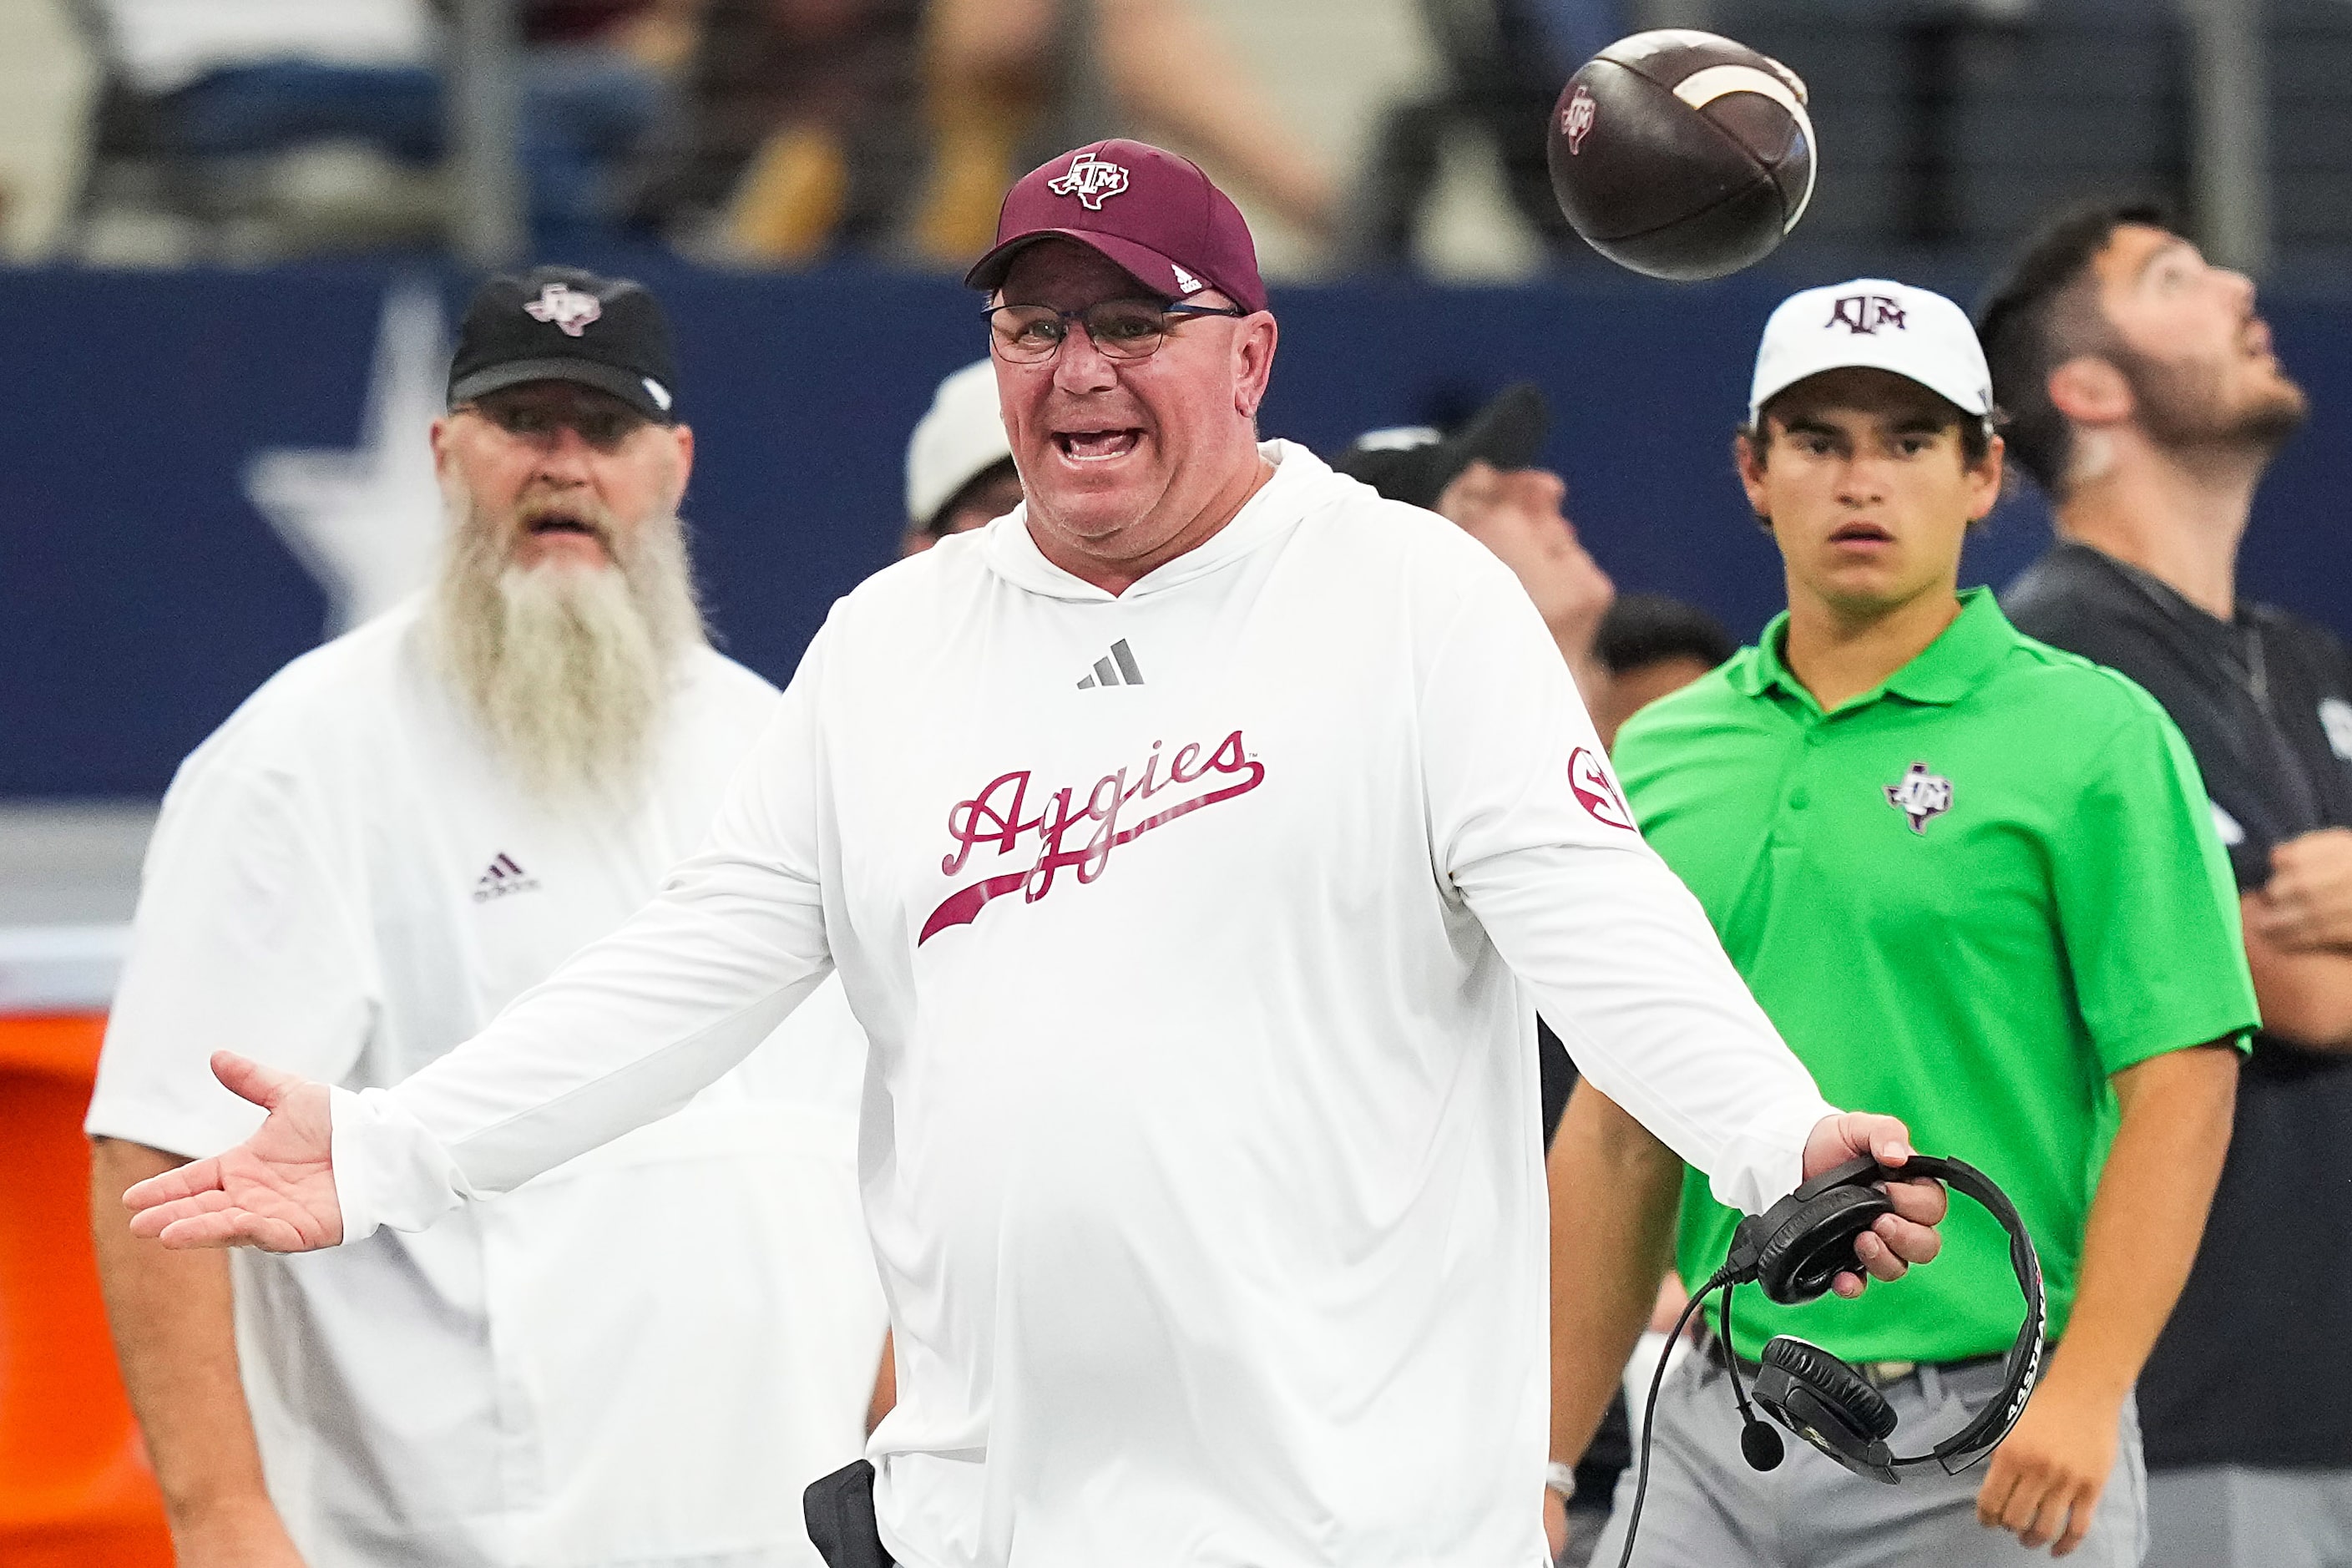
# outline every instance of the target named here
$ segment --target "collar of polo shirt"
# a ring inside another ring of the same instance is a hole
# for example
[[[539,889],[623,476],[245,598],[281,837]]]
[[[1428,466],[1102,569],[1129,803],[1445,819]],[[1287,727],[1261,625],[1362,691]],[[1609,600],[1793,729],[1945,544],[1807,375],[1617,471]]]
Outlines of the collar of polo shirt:
[[[1988,587],[1977,587],[1961,592],[1962,613],[1930,645],[1876,688],[1842,705],[1840,711],[1864,707],[1889,695],[1921,704],[1943,706],[1958,701],[1995,669],[2003,653],[2020,638]],[[1759,697],[1776,687],[1817,708],[1815,698],[1788,668],[1782,654],[1789,615],[1784,611],[1767,626],[1753,651],[1734,660],[1725,676],[1734,689],[1749,697]]]

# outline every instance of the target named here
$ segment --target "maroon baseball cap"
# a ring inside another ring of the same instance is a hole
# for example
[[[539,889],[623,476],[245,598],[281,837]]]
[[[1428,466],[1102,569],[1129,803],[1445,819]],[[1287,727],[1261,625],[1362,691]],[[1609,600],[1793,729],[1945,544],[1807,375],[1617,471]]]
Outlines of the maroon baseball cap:
[[[1018,252],[1041,239],[1065,237],[1095,249],[1160,295],[1180,300],[1213,288],[1253,311],[1268,308],[1248,227],[1235,205],[1191,161],[1140,142],[1115,138],[1064,153],[1021,178],[1007,195],[1001,210],[996,244],[967,274],[967,285],[982,290],[999,288]]]

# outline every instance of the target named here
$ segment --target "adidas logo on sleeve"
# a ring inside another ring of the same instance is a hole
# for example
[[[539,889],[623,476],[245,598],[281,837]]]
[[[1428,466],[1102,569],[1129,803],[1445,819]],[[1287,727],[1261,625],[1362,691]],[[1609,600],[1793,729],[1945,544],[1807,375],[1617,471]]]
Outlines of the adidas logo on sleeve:
[[[541,887],[539,880],[530,875],[508,854],[500,851],[476,882],[472,895],[473,901],[478,904],[512,894],[538,890]]]
[[[1113,643],[1107,655],[1094,663],[1091,674],[1076,681],[1077,689],[1143,685],[1143,677],[1128,642],[1122,638]]]

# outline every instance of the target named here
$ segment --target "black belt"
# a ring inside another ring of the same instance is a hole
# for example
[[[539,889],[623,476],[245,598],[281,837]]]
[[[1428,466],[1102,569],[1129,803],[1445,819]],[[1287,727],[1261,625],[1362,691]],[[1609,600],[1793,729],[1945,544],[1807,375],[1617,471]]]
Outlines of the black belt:
[[[1892,1360],[1851,1362],[1847,1363],[1873,1387],[1881,1390],[1916,1375],[1924,1367],[1933,1367],[1940,1375],[2002,1365],[2006,1359],[2006,1352],[1939,1362]],[[1696,1342],[1696,1349],[1713,1362],[1720,1359],[1720,1338],[1711,1330],[1702,1330]],[[1759,1363],[1734,1354],[1742,1375],[1752,1381],[1761,1369]]]

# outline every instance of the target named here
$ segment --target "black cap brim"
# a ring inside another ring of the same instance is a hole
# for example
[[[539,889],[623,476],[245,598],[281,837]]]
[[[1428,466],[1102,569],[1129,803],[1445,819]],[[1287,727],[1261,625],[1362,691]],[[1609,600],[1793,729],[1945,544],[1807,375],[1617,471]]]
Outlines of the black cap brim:
[[[570,381],[612,395],[657,424],[677,423],[673,396],[666,386],[657,397],[652,379],[610,365],[574,357],[506,362],[485,369],[450,385],[447,400],[452,407],[520,384],[552,380]]]
[[[1531,383],[1519,383],[1505,389],[1476,413],[1468,423],[1444,443],[1460,454],[1454,474],[1475,460],[1484,460],[1505,472],[1531,467],[1541,449],[1548,431],[1548,407],[1540,389]]]
[[[1444,489],[1475,461],[1483,460],[1504,472],[1526,468],[1534,465],[1548,433],[1548,405],[1538,386],[1521,382],[1500,392],[1454,433],[1418,447],[1351,448],[1332,464],[1337,470],[1361,479],[1390,499],[1433,509]]]

